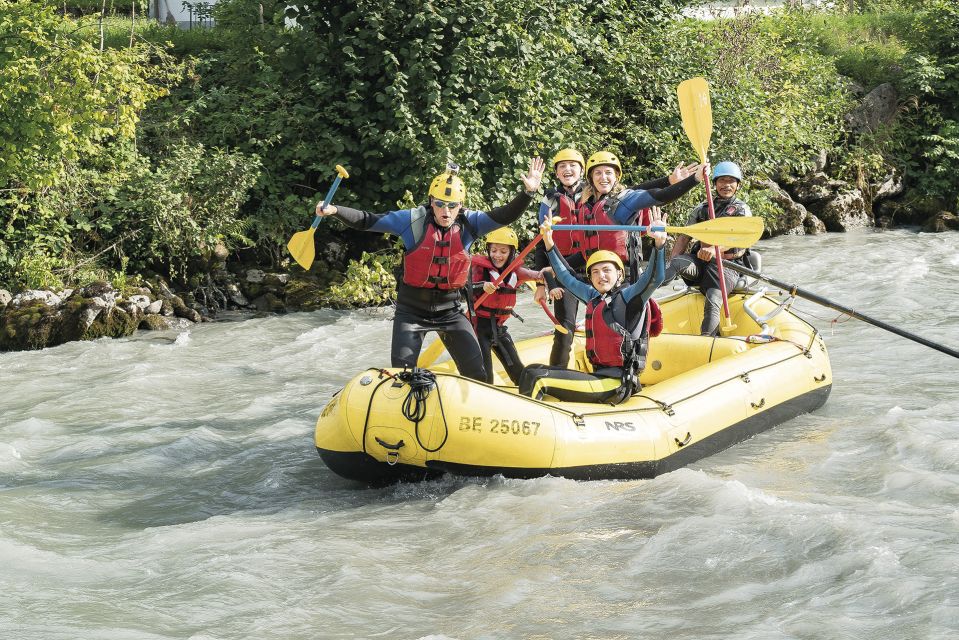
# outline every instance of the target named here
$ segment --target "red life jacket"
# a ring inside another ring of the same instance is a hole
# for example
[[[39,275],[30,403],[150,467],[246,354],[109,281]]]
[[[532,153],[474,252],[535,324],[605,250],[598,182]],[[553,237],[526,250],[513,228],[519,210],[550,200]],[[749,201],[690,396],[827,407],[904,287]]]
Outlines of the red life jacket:
[[[596,297],[587,304],[585,314],[586,345],[585,346],[587,355],[594,368],[620,367],[624,365],[623,352],[624,335],[610,327],[603,317],[603,313],[607,306],[606,297]],[[615,305],[616,295],[613,299]]]
[[[413,248],[408,250],[404,256],[403,282],[409,286],[423,288],[436,288],[444,290],[453,290],[462,288],[466,284],[470,266],[470,257],[463,243],[462,226],[459,218],[446,229],[439,228],[431,214],[424,227],[422,236]]]
[[[644,226],[651,226],[652,222],[651,217],[651,209],[645,208],[638,212],[636,219],[636,224]],[[644,231],[640,234],[647,237],[648,231]]]
[[[644,368],[649,336],[659,336],[663,326],[661,310],[655,300],[651,298],[647,303],[641,327],[630,332],[626,327],[626,304],[618,290],[610,296],[596,297],[587,304],[585,315],[586,343],[586,353],[595,369],[611,367],[624,367],[626,363],[625,355],[631,359],[638,359],[637,372]]]
[[[583,231],[579,230],[572,231],[554,231],[553,236],[554,244],[562,256],[569,256],[583,251],[584,243]],[[576,225],[581,224],[578,210],[575,201],[565,193],[560,192],[556,194],[557,206],[550,211],[550,215],[558,215],[561,219],[560,224]]]
[[[484,301],[482,305],[475,308],[475,314],[481,318],[489,318],[495,315],[497,324],[503,325],[511,314],[516,302],[516,288],[519,282],[518,276],[515,271],[507,276],[494,293],[489,295]],[[479,255],[472,256],[473,283],[494,282],[500,275],[499,271],[487,256]]]
[[[604,249],[615,252],[624,262],[628,262],[627,241],[628,234],[624,231],[601,231],[583,231],[585,255],[586,257],[598,250]],[[578,214],[583,225],[613,225],[618,224],[612,217],[608,210],[618,206],[618,200],[605,197],[593,203],[584,202],[579,205]]]

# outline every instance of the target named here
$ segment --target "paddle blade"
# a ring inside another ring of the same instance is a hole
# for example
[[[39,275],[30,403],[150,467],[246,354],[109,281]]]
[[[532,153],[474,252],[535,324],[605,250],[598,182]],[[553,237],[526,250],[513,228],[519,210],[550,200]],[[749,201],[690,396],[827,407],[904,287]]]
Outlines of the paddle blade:
[[[312,227],[308,230],[299,232],[293,235],[287,245],[288,250],[297,263],[304,269],[309,270],[314,260],[315,256],[314,235],[316,228]]]
[[[709,245],[716,245],[731,248],[747,248],[751,246],[761,238],[764,228],[763,218],[750,216],[728,216],[713,219],[685,227],[666,227],[667,233],[681,233]]]
[[[682,82],[677,88],[681,116],[684,129],[694,149],[699,156],[701,162],[705,162],[712,130],[711,104],[709,94],[709,87],[705,78],[696,77]]]
[[[436,339],[428,348],[422,351],[417,361],[417,366],[421,368],[427,368],[433,365],[445,350],[445,346],[441,339]]]

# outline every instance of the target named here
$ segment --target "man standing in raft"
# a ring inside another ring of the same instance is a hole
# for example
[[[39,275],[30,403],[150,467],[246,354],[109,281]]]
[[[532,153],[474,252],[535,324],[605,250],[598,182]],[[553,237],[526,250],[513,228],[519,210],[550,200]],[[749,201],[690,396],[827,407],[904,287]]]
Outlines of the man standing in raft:
[[[548,395],[563,401],[620,404],[641,388],[638,377],[644,366],[649,329],[648,302],[656,288],[662,283],[665,269],[663,246],[668,236],[663,231],[652,233],[655,247],[650,264],[634,284],[627,285],[623,261],[615,251],[601,249],[591,254],[585,267],[591,284],[584,283],[575,276],[553,242],[551,220],[546,220],[542,227],[543,238],[556,278],[569,294],[585,303],[586,353],[593,370],[589,373],[554,366],[532,365],[524,369],[520,379],[519,393],[538,399]],[[665,221],[658,207],[652,207],[651,224],[664,227]]]
[[[482,381],[487,379],[482,353],[471,323],[461,312],[460,296],[467,283],[471,263],[469,249],[474,241],[493,230],[517,220],[529,205],[539,189],[545,164],[540,158],[533,158],[519,193],[507,204],[483,213],[462,208],[467,189],[453,166],[433,179],[429,189],[429,203],[416,208],[376,214],[340,206],[317,207],[316,216],[334,215],[353,229],[398,235],[404,244],[402,276],[399,280],[392,336],[391,363],[393,367],[415,367],[426,332],[436,331],[463,376]]]
[[[576,214],[584,185],[582,180],[585,161],[581,153],[573,148],[565,148],[556,153],[553,159],[553,166],[557,184],[545,192],[538,215],[539,221],[558,216],[564,224],[576,224],[580,221]],[[567,329],[566,333],[555,330],[550,365],[564,365],[568,363],[575,325],[578,302],[573,296],[563,297],[563,289],[550,273],[543,284],[538,285],[533,300],[538,303],[549,299],[553,301],[557,321]],[[556,232],[553,239],[570,264],[581,258],[579,254],[583,248],[577,239],[581,235],[577,232]],[[534,255],[535,268],[542,269],[550,264],[544,248],[540,243]]]

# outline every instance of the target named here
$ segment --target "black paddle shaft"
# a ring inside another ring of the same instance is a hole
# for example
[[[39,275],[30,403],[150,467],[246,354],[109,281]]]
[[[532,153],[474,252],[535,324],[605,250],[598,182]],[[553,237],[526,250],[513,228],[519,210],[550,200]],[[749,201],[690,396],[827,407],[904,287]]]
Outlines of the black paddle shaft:
[[[847,315],[926,346],[959,359],[959,351],[934,342],[879,320],[870,317],[831,301],[825,298],[769,277],[736,263],[724,260],[724,266],[738,272],[763,281],[787,291],[791,294],[808,300],[843,313]]]

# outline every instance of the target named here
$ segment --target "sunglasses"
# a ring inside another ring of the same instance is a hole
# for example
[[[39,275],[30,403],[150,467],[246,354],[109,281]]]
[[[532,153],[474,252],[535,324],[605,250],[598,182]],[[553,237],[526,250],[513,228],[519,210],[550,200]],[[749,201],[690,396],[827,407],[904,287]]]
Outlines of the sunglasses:
[[[441,209],[452,209],[460,206],[461,202],[450,202],[439,199],[434,199],[432,204],[436,206]]]

